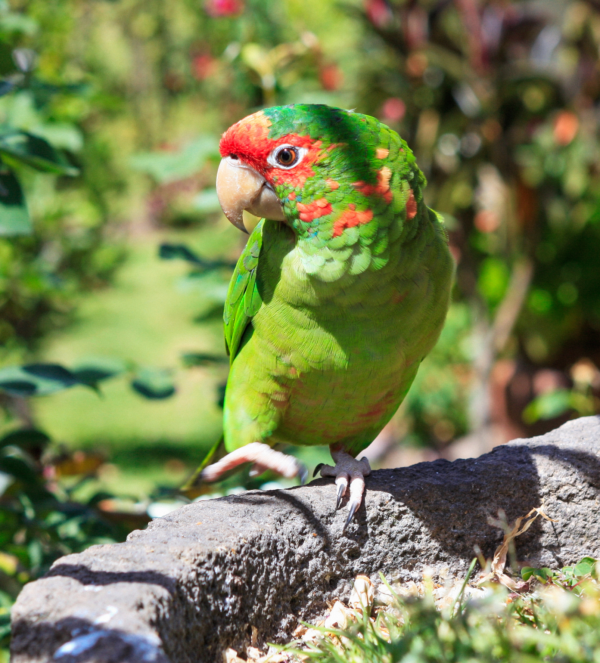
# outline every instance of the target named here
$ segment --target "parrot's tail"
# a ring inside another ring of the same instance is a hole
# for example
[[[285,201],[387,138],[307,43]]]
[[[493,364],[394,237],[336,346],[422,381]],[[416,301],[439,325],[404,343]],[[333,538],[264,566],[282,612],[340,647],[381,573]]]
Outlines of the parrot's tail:
[[[203,470],[213,462],[217,460],[220,455],[223,455],[224,447],[224,438],[222,435],[212,447],[206,455],[202,462],[184,485],[180,488],[180,492],[192,499],[207,492],[210,490],[206,483],[203,484],[201,476]]]

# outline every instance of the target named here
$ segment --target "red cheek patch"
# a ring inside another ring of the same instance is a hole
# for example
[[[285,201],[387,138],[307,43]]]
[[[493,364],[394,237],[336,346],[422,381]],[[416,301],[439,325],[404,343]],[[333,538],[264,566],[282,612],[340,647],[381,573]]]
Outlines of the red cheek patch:
[[[308,179],[315,176],[312,166],[326,155],[320,139],[315,141],[308,136],[302,136],[295,134],[288,134],[275,140],[269,138],[269,132],[271,125],[271,120],[261,111],[243,119],[231,127],[223,134],[219,148],[222,156],[236,155],[245,163],[261,174],[271,183],[285,184],[293,188],[303,187]],[[268,163],[268,157],[275,148],[284,144],[288,144],[308,149],[299,165],[289,170],[277,168]]]
[[[305,222],[311,222],[315,219],[332,213],[332,205],[324,198],[322,198],[307,204],[297,203],[297,208],[299,212],[299,218]]]

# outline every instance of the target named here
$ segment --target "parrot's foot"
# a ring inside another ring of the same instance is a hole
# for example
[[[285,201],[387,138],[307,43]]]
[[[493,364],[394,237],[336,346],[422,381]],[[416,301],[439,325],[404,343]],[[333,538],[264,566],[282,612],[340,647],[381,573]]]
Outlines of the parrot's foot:
[[[364,477],[371,473],[371,468],[368,459],[364,457],[359,460],[357,460],[344,451],[331,451],[332,458],[336,463],[334,467],[325,464],[320,466],[314,471],[320,470],[321,477],[335,477],[335,482],[338,488],[337,494],[336,511],[340,506],[341,502],[348,489],[348,483],[350,495],[348,505],[349,512],[348,517],[344,526],[344,531],[352,519],[354,514],[361,504],[365,488],[365,484]]]
[[[217,462],[204,468],[199,478],[204,481],[210,482],[217,481],[223,474],[240,465],[249,462],[253,464],[250,472],[250,476],[257,476],[267,470],[271,470],[284,477],[291,478],[298,476],[303,484],[307,477],[307,469],[294,457],[275,450],[263,443],[255,442],[246,445],[228,454]]]

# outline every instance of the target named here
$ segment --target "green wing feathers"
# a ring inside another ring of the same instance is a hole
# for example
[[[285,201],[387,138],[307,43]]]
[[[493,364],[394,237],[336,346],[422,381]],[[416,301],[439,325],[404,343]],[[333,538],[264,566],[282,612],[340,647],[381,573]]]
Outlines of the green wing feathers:
[[[264,223],[264,218],[255,228],[248,240],[247,244],[238,261],[228,289],[224,310],[224,329],[226,346],[231,363],[238,352],[243,335],[252,318],[260,309],[262,302],[256,283],[256,277],[260,253],[262,246],[262,234]]]

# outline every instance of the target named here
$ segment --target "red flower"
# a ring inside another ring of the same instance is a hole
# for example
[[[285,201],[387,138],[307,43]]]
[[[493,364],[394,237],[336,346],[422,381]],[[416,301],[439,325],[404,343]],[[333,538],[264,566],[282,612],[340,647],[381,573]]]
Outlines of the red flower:
[[[403,100],[399,98],[392,98],[387,99],[384,103],[381,110],[381,114],[384,120],[392,122],[400,122],[404,117],[406,110],[406,106]]]
[[[204,54],[200,53],[192,56],[192,75],[198,80],[204,80],[210,76],[214,72],[216,64],[215,58],[205,53]]]
[[[332,63],[325,65],[320,69],[319,76],[322,87],[326,90],[333,91],[340,88],[343,80],[342,72],[337,65]]]
[[[240,14],[244,8],[244,4],[243,0],[206,0],[204,7],[206,12],[211,16],[217,18],[235,16]]]
[[[553,132],[555,142],[561,146],[565,146],[571,143],[578,131],[579,127],[579,121],[577,116],[573,113],[569,111],[561,111],[556,117],[554,121],[554,127]]]
[[[365,5],[366,14],[369,21],[375,26],[379,28],[384,28],[389,23],[393,16],[390,8],[386,0],[366,0]]]

